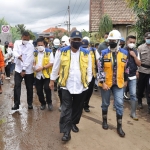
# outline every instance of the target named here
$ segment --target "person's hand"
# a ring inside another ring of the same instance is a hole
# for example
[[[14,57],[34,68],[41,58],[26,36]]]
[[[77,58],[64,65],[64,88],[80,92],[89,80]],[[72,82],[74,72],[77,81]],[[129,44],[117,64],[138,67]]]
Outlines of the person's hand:
[[[138,80],[139,78],[139,73],[140,72],[136,71],[136,76]]]
[[[22,77],[24,77],[26,73],[26,72],[23,71],[20,73]]]
[[[127,81],[124,82],[124,87],[127,87]]]
[[[40,68],[36,69],[36,72],[39,72],[43,70],[43,67],[38,67]]]
[[[4,80],[5,76],[4,74],[1,74],[1,79]]]
[[[130,50],[129,52],[132,57],[136,57],[136,56],[135,52]]]
[[[104,82],[102,85],[102,89],[105,90],[105,91],[110,89]]]
[[[17,58],[23,62],[22,57],[22,55]]]
[[[54,81],[52,79],[49,84],[50,89],[53,90],[54,88]]]

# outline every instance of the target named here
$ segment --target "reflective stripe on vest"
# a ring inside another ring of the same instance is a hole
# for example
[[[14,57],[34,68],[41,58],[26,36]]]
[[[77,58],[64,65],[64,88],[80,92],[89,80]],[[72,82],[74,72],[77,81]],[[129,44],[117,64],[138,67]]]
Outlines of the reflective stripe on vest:
[[[66,87],[66,83],[69,75],[70,64],[71,60],[71,50],[66,50],[68,51],[63,51],[61,54],[60,70],[59,73],[60,77],[59,75],[59,85],[62,87]],[[79,63],[80,63],[81,79],[82,83],[85,89],[86,88],[88,87],[88,78],[87,74],[88,62],[88,54],[83,53],[85,52],[80,51]]]

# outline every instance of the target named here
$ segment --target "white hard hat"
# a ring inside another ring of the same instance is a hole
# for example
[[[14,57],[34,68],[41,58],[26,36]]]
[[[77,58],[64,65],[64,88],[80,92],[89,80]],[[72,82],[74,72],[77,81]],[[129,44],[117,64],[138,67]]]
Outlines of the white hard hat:
[[[53,44],[56,45],[60,45],[60,40],[56,38],[55,40],[54,38]]]
[[[121,38],[121,33],[117,30],[112,30],[109,34],[107,39],[110,40],[120,40]]]
[[[68,36],[64,35],[61,40],[61,42],[64,41],[65,42],[69,41],[69,40]]]
[[[82,39],[84,39],[88,40],[89,44],[90,42],[90,38],[86,36]]]

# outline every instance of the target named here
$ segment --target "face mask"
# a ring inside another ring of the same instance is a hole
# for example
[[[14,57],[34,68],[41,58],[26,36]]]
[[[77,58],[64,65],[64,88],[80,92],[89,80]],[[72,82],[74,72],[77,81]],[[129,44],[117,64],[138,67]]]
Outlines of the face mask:
[[[146,44],[150,45],[150,39],[146,39]]]
[[[38,46],[37,49],[39,52],[43,52],[45,48],[44,46]]]
[[[81,42],[77,42],[71,41],[71,45],[74,49],[78,50],[81,45]]]
[[[59,47],[59,45],[54,45],[54,48],[58,49]]]
[[[30,41],[22,40],[23,45],[29,44],[27,43]]]
[[[133,43],[129,43],[128,46],[131,50],[132,49],[135,47],[135,44]]]
[[[122,48],[124,48],[125,44],[123,44],[119,46]]]
[[[110,49],[111,48],[116,48],[117,47],[117,43],[115,42],[109,42]]]

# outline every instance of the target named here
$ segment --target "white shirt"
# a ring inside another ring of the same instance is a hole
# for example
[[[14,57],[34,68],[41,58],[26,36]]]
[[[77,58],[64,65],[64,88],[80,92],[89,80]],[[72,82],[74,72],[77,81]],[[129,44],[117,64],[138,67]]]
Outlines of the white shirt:
[[[15,64],[15,71],[19,73],[23,71],[21,70],[26,70],[26,74],[31,74],[33,73],[33,69],[32,66],[33,68],[34,54],[34,48],[33,44],[29,43],[25,45],[22,44],[22,40],[17,40],[14,44],[13,54],[14,54],[16,66]],[[23,62],[17,58],[22,55],[22,58]]]
[[[70,65],[69,74],[66,84],[66,88],[62,87],[60,88],[66,89],[72,94],[79,94],[88,89],[89,88],[84,88],[84,87],[81,81],[81,76],[80,65],[79,60],[80,52],[79,50],[75,53],[71,51],[71,60]],[[62,51],[58,50],[55,55],[55,59],[53,67],[51,76],[51,80],[56,80],[58,76],[59,68],[60,70],[60,64],[61,52]],[[88,55],[88,60],[89,58],[87,72],[88,78],[88,82],[91,82],[92,76],[92,70],[91,55]]]
[[[4,57],[6,61],[6,65],[8,65],[8,62],[12,62],[12,61],[14,57],[13,56],[13,52],[11,48],[7,48],[7,52],[4,56],[6,57]]]
[[[43,67],[43,59],[45,50],[42,52],[38,52],[38,57],[37,55],[38,59],[38,62],[35,67],[35,70],[39,68],[39,67]],[[40,80],[42,76],[43,79],[45,79],[45,78],[42,72],[42,71],[36,73],[36,78]],[[54,57],[52,51],[49,57],[49,63],[53,64],[54,62]]]

